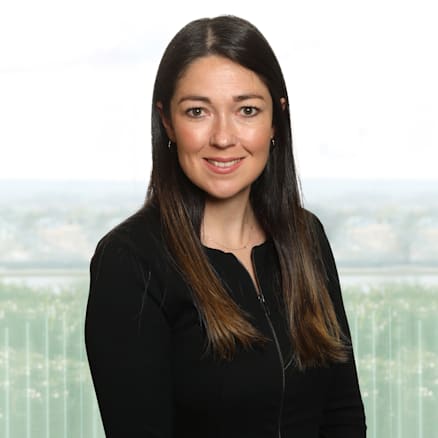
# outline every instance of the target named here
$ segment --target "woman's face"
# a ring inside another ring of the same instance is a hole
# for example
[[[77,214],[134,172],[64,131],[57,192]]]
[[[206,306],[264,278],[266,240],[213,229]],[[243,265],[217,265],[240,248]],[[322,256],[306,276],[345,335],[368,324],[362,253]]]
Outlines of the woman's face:
[[[272,99],[266,86],[255,73],[226,58],[214,55],[200,58],[190,64],[178,82],[170,104],[170,119],[162,117],[168,136],[176,145],[179,162],[183,171],[192,182],[213,198],[220,199],[229,199],[244,193],[249,194],[250,186],[262,172],[268,160],[271,139],[274,135]]]

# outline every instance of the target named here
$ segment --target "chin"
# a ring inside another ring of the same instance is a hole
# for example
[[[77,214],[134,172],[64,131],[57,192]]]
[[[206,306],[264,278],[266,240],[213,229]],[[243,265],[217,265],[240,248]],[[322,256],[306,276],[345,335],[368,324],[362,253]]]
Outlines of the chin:
[[[249,195],[249,187],[246,187],[239,190],[233,189],[235,190],[206,190],[204,189],[206,196],[212,200],[220,201],[224,201],[234,199],[240,196],[244,196],[245,197]]]

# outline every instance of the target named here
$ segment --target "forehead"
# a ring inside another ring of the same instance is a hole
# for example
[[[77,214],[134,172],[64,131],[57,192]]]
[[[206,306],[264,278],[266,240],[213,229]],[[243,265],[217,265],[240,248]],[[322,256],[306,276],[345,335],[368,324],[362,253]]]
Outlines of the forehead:
[[[225,96],[230,94],[243,93],[256,93],[270,96],[268,88],[256,73],[227,58],[215,55],[211,55],[204,57],[198,58],[189,65],[177,81],[175,89],[174,96],[179,96],[186,93],[204,95],[216,94]]]

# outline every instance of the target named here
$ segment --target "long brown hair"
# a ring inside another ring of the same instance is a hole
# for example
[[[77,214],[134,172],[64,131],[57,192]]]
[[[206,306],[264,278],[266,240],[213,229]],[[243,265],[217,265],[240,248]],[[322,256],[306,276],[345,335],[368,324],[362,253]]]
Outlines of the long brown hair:
[[[175,148],[168,148],[168,138],[157,107],[159,101],[165,116],[169,117],[170,102],[178,79],[187,67],[196,59],[213,54],[225,57],[255,72],[268,87],[273,101],[273,124],[275,128],[275,148],[271,151],[265,170],[252,185],[250,199],[257,219],[274,243],[280,264],[282,292],[286,306],[291,337],[294,345],[296,365],[301,368],[346,360],[346,349],[327,287],[326,273],[323,265],[313,218],[303,207],[293,154],[289,107],[282,108],[280,98],[288,99],[286,87],[280,66],[269,44],[257,28],[245,20],[232,16],[220,16],[215,18],[195,20],[180,30],[169,44],[159,65],[154,88],[152,107],[152,146],[153,164],[146,204],[153,203],[159,207],[169,253],[190,287],[208,336],[209,345],[222,358],[232,358],[238,343],[246,347],[264,339],[225,290],[207,259],[200,241],[200,230],[205,202],[204,193],[191,182],[181,170]]]

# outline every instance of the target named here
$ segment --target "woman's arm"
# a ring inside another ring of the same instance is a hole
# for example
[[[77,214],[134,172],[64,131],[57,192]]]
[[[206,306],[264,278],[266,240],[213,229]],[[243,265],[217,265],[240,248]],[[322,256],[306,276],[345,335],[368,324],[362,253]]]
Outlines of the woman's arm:
[[[109,235],[100,242],[92,259],[90,269],[90,290],[86,314],[85,333],[86,346],[89,363],[106,436],[110,438],[127,437],[151,437],[170,438],[172,434],[172,393],[170,353],[170,328],[159,304],[148,289],[151,271],[146,271],[136,258],[118,242],[114,235]]]
[[[343,333],[346,337],[350,347],[349,358],[346,363],[332,365],[333,369],[332,380],[324,413],[323,423],[321,429],[321,437],[328,438],[364,438],[366,434],[366,429],[364,409],[360,392],[355,362],[351,345],[351,337],[342,298],[340,284],[333,254],[322,224],[317,220],[318,231],[324,266],[327,270],[329,291],[334,305],[335,311]]]

